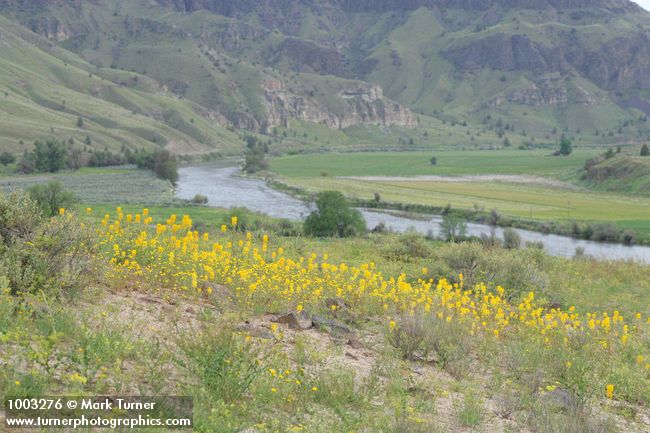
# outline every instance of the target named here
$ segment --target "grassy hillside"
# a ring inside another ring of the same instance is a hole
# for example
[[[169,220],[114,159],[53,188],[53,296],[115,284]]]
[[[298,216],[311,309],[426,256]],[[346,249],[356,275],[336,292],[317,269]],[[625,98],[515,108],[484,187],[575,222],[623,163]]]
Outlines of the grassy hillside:
[[[0,353],[11,353],[5,369],[0,370],[0,397],[58,395],[184,395],[193,397],[193,431],[230,433],[254,429],[261,433],[303,431],[319,433],[479,431],[643,433],[649,402],[648,305],[641,301],[648,290],[650,268],[633,263],[554,259],[534,249],[514,252],[468,244],[442,245],[409,235],[375,234],[364,238],[325,240],[281,237],[263,227],[257,231],[237,230],[240,221],[227,222],[231,214],[218,210],[196,217],[166,214],[125,206],[103,218],[104,209],[91,210],[89,216],[62,214],[50,220],[23,220],[23,227],[36,238],[31,247],[19,250],[37,261],[59,242],[65,242],[75,261],[57,261],[40,272],[56,272],[56,283],[32,287],[14,271],[0,278]],[[62,227],[68,228],[44,244],[35,229],[51,230]],[[0,254],[3,265],[16,250]]]
[[[650,195],[650,158],[643,157],[617,156],[610,159],[596,160],[594,164],[586,167],[582,174],[582,180],[584,184],[594,188],[612,191],[618,191],[635,194],[646,195]]]
[[[233,152],[240,148],[240,138],[219,125],[219,117],[194,103],[163,91],[156,82],[144,76],[123,71],[96,68],[74,54],[54,46],[48,41],[0,16],[0,33],[3,43],[0,49],[0,148],[18,153],[31,148],[32,140],[54,137],[67,141],[71,138],[81,147],[86,137],[90,137],[92,148],[118,150],[123,146],[133,149],[163,147],[180,150],[187,153],[212,151]],[[84,120],[82,128],[77,126],[79,116]]]
[[[513,141],[557,141],[564,134],[580,144],[628,143],[642,141],[650,136],[647,71],[649,14],[627,2],[598,4],[588,8],[572,3],[554,3],[547,9],[500,0],[488,11],[482,3],[464,7],[459,1],[450,1],[444,9],[434,11],[426,2],[366,4],[353,8],[338,2],[282,1],[275,5],[266,1],[233,5],[222,2],[125,1],[82,2],[78,8],[67,2],[44,3],[35,0],[19,5],[7,1],[2,12],[47,37],[53,43],[75,53],[98,69],[111,68],[155,80],[157,88],[200,105],[204,110],[215,111],[237,127],[271,134],[276,126],[294,128],[297,121],[307,133],[303,140],[286,140],[280,151],[308,144],[310,148],[405,146],[395,138],[415,135],[399,128],[354,126],[344,131],[324,131],[321,123],[344,120],[353,124],[407,125],[402,115],[383,117],[382,110],[397,101],[420,116],[420,124],[442,132],[416,141],[425,145],[462,145],[460,133],[467,133],[467,146],[498,146],[506,135]],[[174,107],[179,113],[167,113],[163,122],[200,142],[227,142],[230,136],[215,136],[189,120],[199,117]],[[371,84],[378,84],[388,98],[369,110],[364,99],[349,96]],[[468,132],[455,127],[467,121]]]

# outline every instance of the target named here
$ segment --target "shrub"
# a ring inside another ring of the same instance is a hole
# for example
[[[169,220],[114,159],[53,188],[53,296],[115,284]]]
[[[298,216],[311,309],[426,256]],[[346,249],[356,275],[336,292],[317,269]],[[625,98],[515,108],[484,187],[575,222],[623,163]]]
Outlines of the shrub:
[[[460,377],[466,369],[465,361],[469,358],[469,354],[472,348],[472,342],[470,336],[462,323],[440,319],[435,315],[423,314],[419,313],[414,315],[406,314],[401,317],[395,327],[389,331],[387,338],[388,342],[399,351],[402,357],[410,360],[420,357],[428,362],[430,356],[434,357],[436,364],[455,376]]]
[[[153,170],[156,175],[162,179],[169,180],[174,186],[178,180],[177,161],[176,157],[166,150],[162,150],[154,153],[154,161]]]
[[[15,162],[16,160],[15,156],[7,151],[3,151],[0,155],[0,163],[4,166],[6,166]]]
[[[489,219],[488,220],[488,224],[494,226],[498,225],[500,218],[501,220],[501,216],[499,213],[496,209],[494,209],[490,211]]]
[[[560,147],[559,151],[558,151],[560,155],[566,156],[571,154],[573,150],[571,140],[565,137],[563,137],[560,142]]]
[[[507,249],[516,249],[520,248],[521,244],[521,237],[517,231],[511,228],[506,228],[503,233],[504,243],[504,247]]]
[[[0,243],[7,245],[11,245],[19,239],[26,239],[34,232],[41,222],[42,217],[37,204],[26,194],[20,191],[15,191],[10,194],[4,194],[0,193]]]
[[[615,242],[619,241],[620,237],[620,231],[617,227],[612,224],[599,224],[594,227],[593,233],[591,237],[592,240],[601,241]]]
[[[464,236],[467,230],[467,226],[463,218],[450,212],[444,214],[442,220],[440,224],[440,233],[443,238],[449,241],[453,241]]]
[[[177,169],[178,163],[176,156],[165,150],[158,150],[151,153],[141,151],[131,157],[139,168],[145,168],[153,171],[159,178],[169,180],[174,186],[178,179],[178,173]]]
[[[75,205],[76,201],[74,194],[64,189],[60,182],[51,182],[46,184],[40,184],[30,187],[27,191],[31,199],[36,202],[41,211],[47,216],[53,216],[57,214],[61,208],[68,209]]]
[[[266,367],[263,362],[264,358],[258,345],[246,342],[243,336],[237,333],[231,328],[227,326],[219,326],[211,330],[205,330],[196,337],[186,338],[182,344],[183,350],[189,361],[189,368],[200,381],[200,386],[215,400],[222,400],[228,402],[237,402],[246,394],[254,381],[263,374]]]
[[[412,231],[408,231],[408,232],[399,236],[396,242],[389,244],[389,245],[384,252],[385,257],[391,260],[410,262],[419,259],[424,259],[429,258],[432,254],[432,250],[430,246],[422,236],[418,232]]]
[[[437,165],[437,157],[433,156],[432,158],[431,156],[430,163],[432,165]]]
[[[356,235],[365,232],[365,222],[359,211],[350,207],[343,194],[337,191],[325,191],[318,194],[315,201],[317,209],[310,214],[305,221],[304,226],[304,230],[307,235],[316,236],[333,236],[346,237]]]
[[[448,244],[436,250],[437,262],[439,267],[436,271],[441,276],[458,275],[462,273],[466,287],[482,282],[491,287],[499,285],[507,289],[506,297],[512,299],[522,294],[531,291],[543,291],[548,285],[549,279],[543,268],[544,253],[536,249],[529,249],[513,251],[505,250],[486,249],[481,244],[472,242],[464,242],[456,244]]]
[[[237,207],[231,209],[229,213],[223,218],[222,223],[226,225],[230,225],[233,218],[237,218],[237,224],[234,229],[237,231],[247,231],[253,229],[253,221],[251,216],[251,212],[247,208]]]
[[[624,244],[629,246],[634,244],[636,239],[635,237],[635,233],[631,230],[624,230],[622,234],[622,240]]]
[[[424,345],[426,329],[423,316],[420,314],[412,316],[408,315],[403,317],[399,324],[393,329],[389,330],[387,337],[388,342],[396,349],[404,359],[414,359],[416,354],[421,351]]]
[[[44,142],[40,141],[35,142],[35,148],[33,152],[34,164],[37,171],[42,172],[56,172],[66,167],[67,163],[67,150],[65,144],[59,140],[53,139],[55,140],[48,140]]]
[[[208,197],[204,195],[200,194],[196,194],[191,200],[192,203],[197,204],[207,204],[208,202]]]
[[[13,294],[42,291],[60,295],[72,295],[92,275],[91,270],[93,262],[94,245],[92,232],[70,214],[44,219],[40,215],[37,205],[23,193],[15,193],[10,196],[0,196],[0,225],[2,237],[0,245],[0,275],[5,275],[9,280],[10,287]]]
[[[650,156],[650,147],[647,145],[649,144],[645,144],[641,147],[640,156]]]

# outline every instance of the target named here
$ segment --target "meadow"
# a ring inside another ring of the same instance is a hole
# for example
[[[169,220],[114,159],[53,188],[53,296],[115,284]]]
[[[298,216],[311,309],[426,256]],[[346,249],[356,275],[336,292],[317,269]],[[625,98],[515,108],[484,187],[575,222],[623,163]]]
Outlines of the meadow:
[[[81,203],[118,203],[122,204],[139,203],[145,203],[153,205],[168,205],[181,202],[174,198],[172,185],[167,181],[159,178],[151,171],[138,169],[134,167],[125,166],[120,167],[94,168],[86,167],[76,171],[62,171],[54,174],[10,175],[0,176],[0,190],[8,191],[14,189],[26,189],[33,185],[57,181],[68,191],[72,192]]]
[[[392,152],[380,153],[320,154],[283,157],[272,160],[271,170],[281,175],[280,182],[310,192],[326,190],[343,190],[348,197],[368,201],[376,200],[377,194],[385,203],[415,204],[442,208],[450,204],[455,209],[491,211],[495,210],[500,214],[532,220],[543,221],[613,223],[622,228],[634,230],[639,240],[650,239],[650,201],[647,197],[593,190],[574,183],[585,160],[600,153],[591,149],[580,149],[567,157],[552,157],[549,149],[529,151],[511,150],[487,151]],[[455,177],[467,175],[486,175],[488,178],[466,178],[450,181],[411,177],[427,175]],[[437,165],[431,165],[429,161],[432,155],[437,157]],[[503,178],[490,179],[490,175],[507,176]],[[512,175],[525,178],[507,178]]]
[[[70,226],[64,239],[71,254],[78,252],[76,236],[88,232],[92,257],[78,285],[23,286],[14,276],[0,278],[0,353],[11,351],[10,368],[0,371],[0,395],[92,394],[96,393],[177,394],[194,396],[195,432],[216,432],[352,432],[536,431],[545,433],[644,432],[650,397],[650,311],[644,302],[650,267],[624,262],[606,263],[550,258],[534,248],[518,251],[485,248],[477,244],[443,244],[412,235],[376,234],[358,238],[329,240],[278,236],[267,227],[243,228],[252,216],[205,209],[196,221],[192,207],[186,215],[145,208],[80,209],[77,214],[64,210],[43,225]],[[48,248],[36,230],[31,255]],[[61,271],[78,270],[78,264],[63,261]]]
[[[599,154],[603,150],[580,148],[567,157],[552,157],[553,148],[532,150],[443,150],[433,149],[429,151],[334,153],[303,154],[274,158],[271,162],[271,170],[285,177],[319,177],[323,172],[330,176],[404,176],[431,175],[452,176],[482,174],[507,174],[547,176],[558,177],[562,175],[573,174],[583,167],[585,160]],[[432,166],[430,160],[434,155],[437,159],[437,164]]]

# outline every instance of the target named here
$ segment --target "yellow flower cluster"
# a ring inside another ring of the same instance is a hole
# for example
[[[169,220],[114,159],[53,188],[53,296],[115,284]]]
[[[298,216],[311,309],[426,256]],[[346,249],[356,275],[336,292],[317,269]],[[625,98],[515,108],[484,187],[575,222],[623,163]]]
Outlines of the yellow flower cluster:
[[[163,223],[154,224],[146,209],[137,215],[124,214],[118,207],[116,218],[105,216],[98,231],[99,238],[109,252],[116,278],[122,276],[131,283],[136,276],[150,286],[192,293],[210,294],[216,285],[227,285],[241,304],[249,306],[263,306],[265,310],[301,310],[305,308],[321,308],[326,298],[339,298],[360,313],[385,314],[390,330],[398,325],[389,316],[399,314],[432,314],[441,320],[462,322],[471,333],[503,338],[509,333],[525,329],[536,333],[544,343],[570,345],[572,340],[587,339],[600,345],[608,351],[627,346],[641,330],[646,334],[650,319],[644,320],[639,313],[628,322],[619,311],[581,314],[573,306],[566,310],[544,308],[532,292],[516,303],[509,302],[502,287],[492,290],[482,284],[466,288],[461,274],[457,282],[409,277],[404,273],[395,277],[383,275],[372,262],[353,267],[343,263],[330,263],[325,255],[320,261],[315,253],[296,258],[285,257],[283,247],[270,249],[268,235],[254,236],[250,233],[241,234],[232,230],[238,223],[234,216],[229,227],[222,225],[215,240],[211,241],[209,234],[195,231],[190,217],[186,215],[179,220],[174,214]],[[650,370],[646,354],[634,354],[638,365]]]

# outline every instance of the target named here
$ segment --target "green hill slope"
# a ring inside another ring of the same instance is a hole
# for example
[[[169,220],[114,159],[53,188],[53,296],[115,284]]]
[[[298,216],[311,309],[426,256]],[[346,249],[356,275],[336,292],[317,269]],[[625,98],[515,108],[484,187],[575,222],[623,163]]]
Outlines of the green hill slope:
[[[420,145],[500,146],[505,134],[517,143],[528,141],[556,142],[563,134],[585,144],[637,142],[650,138],[650,40],[650,15],[628,0],[541,1],[499,0],[468,2],[461,0],[422,0],[369,2],[288,0],[235,1],[221,0],[178,1],[174,0],[0,1],[0,13],[40,35],[42,40],[30,35],[29,41],[62,63],[67,62],[95,80],[62,77],[68,68],[37,66],[48,71],[45,78],[72,91],[95,97],[163,124],[162,137],[152,137],[150,123],[127,127],[128,119],[112,119],[124,127],[132,142],[165,142],[185,151],[233,145],[238,139],[214,125],[226,125],[271,135],[291,129],[303,135],[304,141],[289,137],[283,148],[309,145],[313,148],[355,145],[402,146],[413,138]],[[62,105],[62,96],[35,89],[31,98],[55,111]],[[100,141],[111,123],[101,119],[96,126]],[[475,132],[454,128],[458,124],[470,124]],[[100,76],[110,82],[95,91]],[[82,106],[66,111],[75,119]],[[430,134],[427,128],[442,130],[443,134]]]
[[[171,92],[165,92],[154,80],[135,73],[93,67],[76,55],[53,44],[0,16],[0,131],[0,148],[16,152],[24,150],[31,146],[31,141],[38,138],[55,137],[66,140],[72,139],[80,143],[90,137],[91,147],[117,149],[123,146],[131,148],[150,148],[161,146],[199,152],[211,150],[232,151],[240,146],[239,137],[219,125],[222,120],[217,112],[211,112],[191,101],[180,99]],[[78,120],[81,116],[83,127],[78,127]]]

